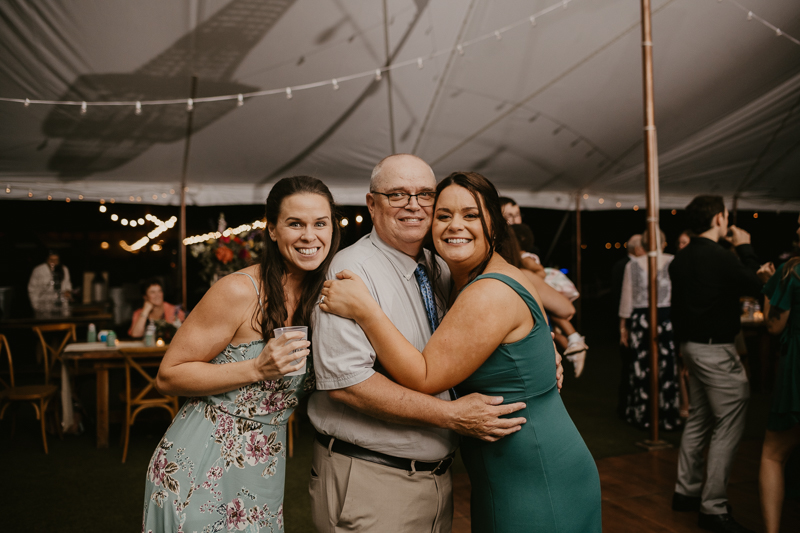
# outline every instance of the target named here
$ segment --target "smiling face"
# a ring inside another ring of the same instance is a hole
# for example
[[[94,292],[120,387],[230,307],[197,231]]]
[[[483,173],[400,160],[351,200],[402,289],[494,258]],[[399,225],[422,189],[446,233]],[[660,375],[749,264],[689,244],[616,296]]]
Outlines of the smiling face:
[[[511,203],[507,203],[502,206],[502,213],[504,218],[509,225],[515,225],[522,224],[521,213],[519,205],[516,205]]]
[[[458,185],[451,185],[440,192],[437,198],[436,209],[432,226],[432,235],[436,249],[452,270],[456,267],[461,270],[471,270],[481,263],[487,256],[490,247],[485,235],[480,213],[476,199],[470,191]],[[487,228],[491,233],[491,223],[487,221]],[[485,206],[481,200],[482,211],[486,211]]]
[[[307,272],[315,270],[322,263],[329,253],[333,229],[333,222],[329,203],[327,199],[319,194],[307,193],[299,193],[286,197],[282,202],[276,224],[268,224],[269,238],[276,243],[289,272]]]
[[[382,162],[379,176],[371,183],[372,191],[367,196],[367,206],[370,212],[375,230],[383,241],[394,248],[414,258],[418,256],[431,225],[432,206],[422,208],[415,197],[411,198],[405,207],[391,207],[387,197],[377,193],[403,192],[409,194],[435,191],[436,183],[435,177],[430,167],[421,159],[408,155],[398,155],[386,159]]]
[[[145,294],[144,299],[149,302],[153,305],[157,307],[163,304],[164,300],[164,296],[162,287],[157,284],[153,284],[148,287]]]

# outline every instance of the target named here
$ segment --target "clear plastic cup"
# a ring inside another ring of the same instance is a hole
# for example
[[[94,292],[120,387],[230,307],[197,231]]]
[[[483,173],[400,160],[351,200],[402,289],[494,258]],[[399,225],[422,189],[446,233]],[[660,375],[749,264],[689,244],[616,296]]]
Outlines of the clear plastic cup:
[[[308,326],[292,326],[288,327],[277,328],[273,330],[276,339],[280,337],[285,333],[292,332],[301,332],[305,335],[300,339],[292,339],[288,342],[293,342],[297,340],[308,340]],[[299,370],[285,374],[287,376],[303,375],[306,371],[306,364],[304,360],[303,366]],[[300,362],[300,358],[292,362],[296,364]],[[299,349],[294,351],[300,351]]]

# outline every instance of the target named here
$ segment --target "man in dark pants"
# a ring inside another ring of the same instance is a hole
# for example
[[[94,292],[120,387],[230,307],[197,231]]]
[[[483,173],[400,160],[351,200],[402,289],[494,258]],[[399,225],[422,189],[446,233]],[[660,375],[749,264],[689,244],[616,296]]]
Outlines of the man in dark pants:
[[[747,232],[734,226],[728,227],[728,213],[720,196],[698,196],[686,207],[690,227],[697,235],[675,258],[669,268],[672,285],[672,320],[676,339],[689,372],[691,407],[682,438],[678,466],[678,474],[672,506],[675,511],[700,511],[698,526],[709,531],[732,533],[754,533],[736,522],[730,513],[727,503],[727,484],[732,463],[744,429],[746,409],[750,393],[748,379],[734,345],[734,338],[740,329],[740,297],[746,295],[757,296],[762,284],[756,274],[759,264]],[[727,237],[736,250],[736,255],[726,250],[717,241]],[[707,461],[702,454],[707,443],[708,447]]]
[[[614,306],[613,315],[614,320],[613,324],[614,330],[618,329],[619,322],[617,317],[620,301],[625,268],[627,264],[632,258],[640,256],[646,253],[642,245],[642,234],[635,234],[629,238],[626,246],[627,255],[615,263],[612,268],[612,305]],[[631,349],[621,337],[619,345],[621,363],[620,368],[620,381],[618,389],[618,398],[617,413],[620,418],[624,418],[627,399],[630,389],[630,364],[632,360]]]

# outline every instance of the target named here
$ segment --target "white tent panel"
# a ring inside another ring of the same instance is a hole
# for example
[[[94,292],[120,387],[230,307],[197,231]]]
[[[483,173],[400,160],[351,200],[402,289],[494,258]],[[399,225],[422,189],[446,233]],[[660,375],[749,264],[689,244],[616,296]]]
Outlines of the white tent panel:
[[[385,3],[356,0],[324,0],[26,1],[0,3],[0,98],[89,102],[85,115],[78,106],[30,105],[0,101],[0,185],[11,187],[0,198],[78,197],[176,204],[184,151],[187,120],[186,104],[148,105],[149,100],[189,99],[192,75],[197,75],[199,98],[274,89],[280,94],[250,98],[239,108],[234,100],[194,104],[187,201],[196,204],[262,203],[273,182],[287,175],[309,174],[327,181],[339,202],[362,204],[372,165],[392,151],[414,153],[430,162],[439,177],[455,170],[477,170],[524,206],[573,209],[576,195],[588,194],[585,209],[627,208],[644,203],[640,11],[638,3],[627,0],[562,0],[390,0]],[[740,5],[794,37],[800,37],[800,4],[795,0],[653,0],[656,123],[658,128],[662,207],[683,207],[693,195],[708,192],[738,197],[738,206],[765,209],[800,209],[800,45],[748,16]],[[133,106],[97,106],[108,101],[143,102],[140,116]],[[375,80],[374,69],[408,62]],[[532,26],[527,17],[553,7]],[[453,48],[464,43],[463,56]],[[291,100],[283,88],[293,87]]]

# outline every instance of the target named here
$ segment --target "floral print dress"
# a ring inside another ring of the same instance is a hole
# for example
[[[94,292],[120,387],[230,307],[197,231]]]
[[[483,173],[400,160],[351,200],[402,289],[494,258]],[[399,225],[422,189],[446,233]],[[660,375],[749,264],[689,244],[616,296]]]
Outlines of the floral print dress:
[[[300,398],[314,389],[314,376],[309,356],[306,374],[269,381],[261,381],[223,394],[192,398],[184,405],[161,440],[151,459],[147,473],[142,532],[164,532],[207,533],[222,531],[275,532],[283,531],[283,499],[285,475],[287,421]],[[236,346],[230,345],[212,360],[212,364],[223,364],[252,359],[258,356],[265,344],[262,340]]]

